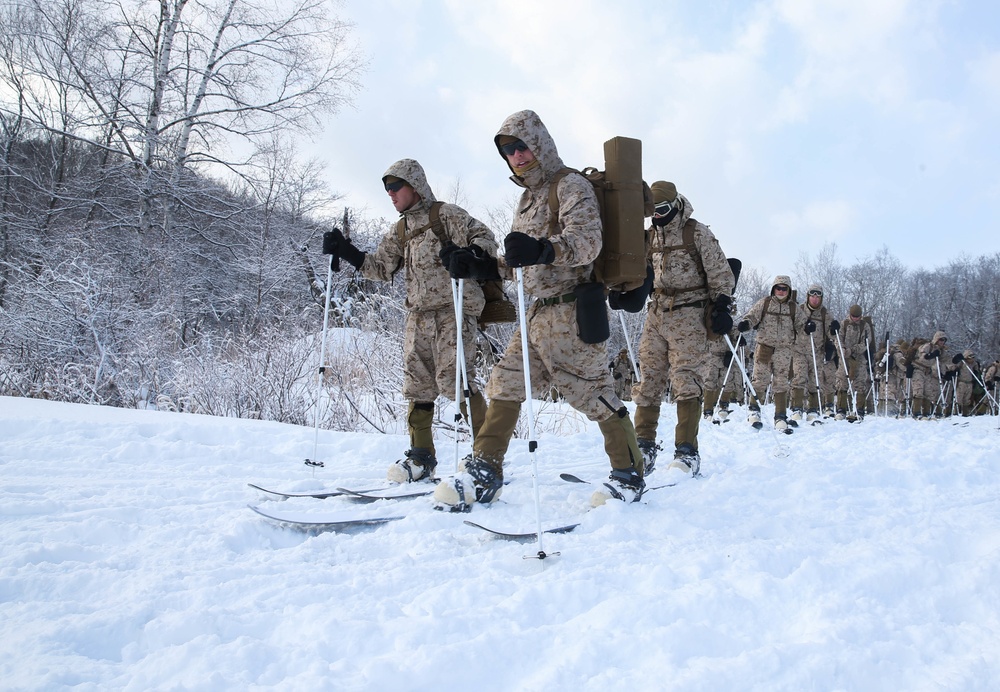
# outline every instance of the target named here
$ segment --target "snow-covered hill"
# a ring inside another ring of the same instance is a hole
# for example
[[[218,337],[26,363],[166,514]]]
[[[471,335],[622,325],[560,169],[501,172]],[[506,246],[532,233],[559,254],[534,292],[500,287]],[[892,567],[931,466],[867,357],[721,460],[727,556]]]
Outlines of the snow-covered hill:
[[[752,430],[741,420],[702,429],[703,478],[650,493],[640,505],[611,504],[588,512],[589,489],[558,480],[563,470],[600,480],[608,469],[596,424],[580,426],[583,432],[540,436],[537,456],[543,522],[581,521],[574,533],[545,537],[545,549],[562,555],[535,560],[536,544],[498,540],[461,522],[464,517],[502,528],[534,529],[535,515],[529,456],[523,440],[512,444],[502,502],[466,516],[436,512],[427,498],[387,504],[407,517],[384,526],[343,533],[301,533],[277,526],[249,511],[247,504],[313,512],[358,507],[343,499],[273,501],[246,487],[247,481],[294,490],[380,484],[387,466],[405,447],[404,437],[320,431],[316,451],[326,467],[312,471],[303,464],[317,443],[310,427],[0,397],[0,688],[14,690],[342,690],[981,690],[1000,689],[1000,435],[996,417],[922,422],[870,418],[860,425],[832,422],[785,437]],[[440,472],[451,467],[455,444],[443,433],[438,437]],[[660,433],[671,434],[674,413],[666,405]]]

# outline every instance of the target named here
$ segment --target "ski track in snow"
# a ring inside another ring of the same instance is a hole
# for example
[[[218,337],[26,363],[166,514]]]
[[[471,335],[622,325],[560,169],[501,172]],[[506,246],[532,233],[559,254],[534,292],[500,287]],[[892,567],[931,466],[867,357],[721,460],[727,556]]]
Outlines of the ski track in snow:
[[[830,422],[785,436],[752,431],[738,411],[729,424],[701,426],[702,477],[656,491],[634,506],[615,503],[588,512],[591,487],[559,481],[560,471],[601,482],[609,471],[597,425],[578,420],[561,435],[540,434],[537,458],[543,526],[582,522],[573,533],[543,536],[547,560],[532,559],[538,544],[501,540],[461,522],[464,517],[501,530],[535,530],[531,457],[523,439],[512,442],[501,503],[463,515],[435,511],[428,497],[361,504],[342,498],[277,500],[246,487],[247,481],[285,490],[379,486],[388,465],[407,447],[404,436],[319,431],[318,456],[327,466],[313,471],[302,464],[315,451],[312,427],[0,397],[0,687],[6,690],[450,689],[531,690],[675,689],[680,690],[1000,690],[1000,435],[996,417],[967,418],[968,426],[870,417],[860,425]],[[353,511],[363,516],[405,511],[401,521],[342,532],[304,532],[283,528],[249,511],[247,503],[303,512]],[[438,432],[439,475],[453,467],[455,442]],[[675,411],[665,404],[659,439],[671,440]],[[665,459],[650,484],[667,479]]]

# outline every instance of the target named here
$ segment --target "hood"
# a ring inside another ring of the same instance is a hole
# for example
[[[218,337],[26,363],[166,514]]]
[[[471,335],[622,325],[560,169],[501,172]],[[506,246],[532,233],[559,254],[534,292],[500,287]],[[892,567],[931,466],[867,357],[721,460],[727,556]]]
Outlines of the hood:
[[[938,331],[934,333],[932,340],[933,343],[937,343],[942,339],[947,339],[947,335],[942,331]]]
[[[436,200],[427,180],[423,167],[414,159],[402,159],[392,164],[385,172],[382,178],[383,186],[387,176],[393,176],[406,181],[420,196],[421,200],[407,212],[417,208],[427,208]]]
[[[821,293],[819,303],[816,309],[823,306],[824,297],[822,286],[816,283],[808,285],[807,294],[807,301],[808,301],[809,296],[808,294],[813,291],[817,291]],[[807,306],[809,303],[807,302]]]
[[[520,139],[527,145],[538,162],[542,172],[542,180],[548,180],[564,166],[554,142],[545,125],[534,111],[528,110],[523,110],[508,116],[503,123],[494,138],[498,153],[511,170],[514,181],[521,185],[525,184],[522,178],[516,175],[500,149],[498,139],[503,136],[514,137]]]
[[[788,275],[777,275],[773,280],[771,288],[770,295],[774,296],[774,287],[778,285],[787,285],[789,288],[789,296],[790,298],[792,288],[790,278]]]

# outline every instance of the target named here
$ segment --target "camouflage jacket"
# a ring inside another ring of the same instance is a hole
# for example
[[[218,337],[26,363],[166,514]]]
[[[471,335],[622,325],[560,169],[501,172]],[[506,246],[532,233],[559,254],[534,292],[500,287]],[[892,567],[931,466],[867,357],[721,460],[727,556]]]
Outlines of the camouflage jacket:
[[[871,325],[863,318],[855,322],[849,317],[845,317],[841,323],[841,343],[844,351],[845,357],[859,360],[863,359],[867,348],[871,348],[874,352],[875,344]]]
[[[707,300],[714,302],[719,295],[733,296],[734,277],[725,255],[709,227],[692,219],[693,207],[684,195],[678,194],[682,209],[669,224],[662,228],[652,226],[646,231],[647,255],[655,270],[654,291],[658,294],[674,297],[675,304],[680,305]],[[690,218],[694,223],[693,242],[694,248],[688,249],[684,244],[682,231]],[[702,270],[704,274],[699,271],[698,256]],[[697,253],[697,258],[691,250]]]
[[[362,275],[369,279],[389,281],[401,267],[406,269],[406,295],[405,306],[408,310],[423,311],[442,309],[453,305],[451,280],[439,257],[441,242],[433,230],[429,228],[429,209],[436,200],[419,163],[410,159],[403,159],[390,166],[385,175],[398,177],[408,182],[420,196],[419,200],[401,215],[404,225],[403,238],[397,231],[397,224],[384,236],[375,250],[367,255],[361,270]],[[440,209],[440,220],[447,238],[462,247],[475,243],[491,255],[497,255],[497,243],[491,230],[459,206],[445,203]],[[466,281],[464,287],[464,314],[480,315],[485,304],[482,289],[475,281]]]
[[[511,181],[524,189],[515,211],[511,231],[524,233],[535,238],[548,238],[556,249],[553,264],[528,266],[523,269],[525,292],[536,297],[554,297],[572,292],[575,286],[592,281],[593,265],[602,248],[602,228],[597,199],[590,182],[580,175],[568,174],[558,181],[558,223],[553,234],[550,223],[549,196],[550,182],[556,173],[564,167],[553,140],[542,121],[533,111],[525,110],[508,116],[495,137],[508,136],[519,138],[528,145],[540,165],[519,176],[512,169]],[[501,255],[499,264],[501,273],[505,278],[514,278],[514,271],[506,266]]]
[[[792,347],[795,343],[795,326],[793,322],[793,308],[795,304],[790,298],[783,301],[774,296],[768,296],[758,300],[751,308],[738,322],[745,320],[749,321],[752,329],[757,331],[756,338],[757,342],[771,347]]]
[[[820,360],[824,357],[826,341],[830,338],[829,329],[829,314],[822,302],[815,310],[808,306],[808,299],[797,307],[795,317],[796,344],[799,351],[810,355],[814,344],[817,356]],[[815,331],[810,339],[810,335],[805,333],[805,325],[811,319],[816,326]]]

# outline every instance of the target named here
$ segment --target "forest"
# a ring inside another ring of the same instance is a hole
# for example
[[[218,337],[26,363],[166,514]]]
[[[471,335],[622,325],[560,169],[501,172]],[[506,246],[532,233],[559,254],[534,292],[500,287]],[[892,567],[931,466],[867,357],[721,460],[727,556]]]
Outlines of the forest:
[[[396,219],[360,217],[323,184],[322,162],[303,156],[296,146],[350,102],[364,78],[365,61],[351,41],[350,25],[330,14],[327,3],[302,0],[279,6],[253,1],[20,0],[0,6],[0,395],[264,419],[342,429],[399,430],[405,402],[401,400],[402,275],[389,285],[364,281],[351,270],[333,273],[321,251],[323,232],[339,226],[363,249],[372,249]],[[945,331],[953,349],[973,349],[982,363],[1000,356],[1000,255],[957,257],[934,269],[904,267],[887,246],[871,257],[842,259],[835,244],[801,255],[791,275],[801,300],[809,283],[820,283],[835,317],[857,302],[873,317],[876,333],[893,341]],[[510,324],[484,329],[476,374],[483,378],[511,335]],[[769,290],[773,276],[745,265],[736,298],[741,312]],[[612,315],[612,355],[641,332],[643,315]],[[487,210],[482,217],[502,241],[513,207]]]

